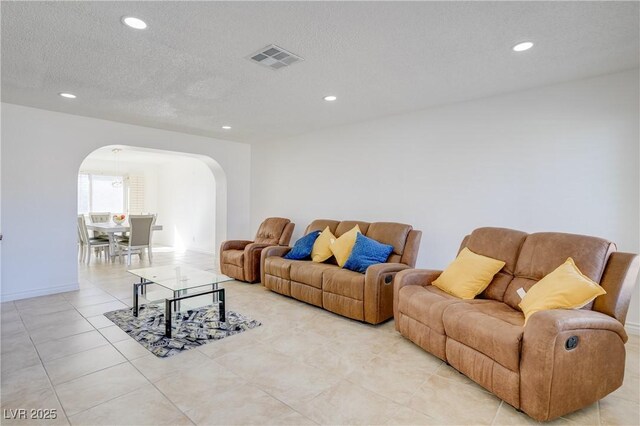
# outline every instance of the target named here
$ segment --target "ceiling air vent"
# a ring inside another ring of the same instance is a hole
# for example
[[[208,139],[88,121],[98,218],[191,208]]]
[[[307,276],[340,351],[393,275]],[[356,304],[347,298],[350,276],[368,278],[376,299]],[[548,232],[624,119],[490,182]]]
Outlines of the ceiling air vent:
[[[248,56],[248,59],[266,67],[276,70],[286,67],[300,61],[303,61],[304,59],[278,46],[271,44]]]

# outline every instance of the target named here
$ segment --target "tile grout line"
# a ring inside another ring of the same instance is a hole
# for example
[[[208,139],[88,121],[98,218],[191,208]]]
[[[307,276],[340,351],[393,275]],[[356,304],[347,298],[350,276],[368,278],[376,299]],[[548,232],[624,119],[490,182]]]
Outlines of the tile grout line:
[[[371,390],[355,382],[351,381],[348,377],[351,373],[346,375],[342,375],[338,383],[344,380],[351,384],[360,388],[365,391],[368,391],[398,406],[410,408],[405,404],[399,403],[391,399],[387,396],[376,391]],[[315,423],[316,422],[305,415],[276,396],[272,394],[267,390],[262,388],[256,382],[249,381],[249,383],[281,402],[288,407],[302,415],[303,417],[307,418]],[[277,349],[272,347],[273,350],[281,354],[281,355],[290,357],[299,362],[307,367],[317,370],[322,371],[322,370],[315,366],[307,363],[303,360],[282,352]],[[410,395],[413,396],[426,381],[435,374],[435,373],[440,366],[438,366],[422,380],[417,389]],[[333,386],[332,385],[309,398],[307,402],[312,401],[327,390]],[[368,362],[379,356],[375,354],[366,362]],[[418,411],[419,413],[431,418],[433,417]],[[268,345],[269,339],[268,339],[262,343]]]
[[[417,388],[411,395],[408,400],[407,404],[400,404],[404,407],[408,408],[437,421],[434,417],[428,414],[422,412],[409,406],[408,404],[422,387],[431,377],[435,376],[437,372],[441,365],[445,363],[441,360],[441,364],[430,374],[426,377],[424,379]]]
[[[132,390],[121,395],[119,395],[104,401],[100,403],[86,408],[68,417],[73,417],[77,415],[92,409],[100,406],[107,403],[119,398],[123,396],[129,395],[129,394],[137,391],[145,385],[136,388]]]
[[[63,355],[59,357],[46,360],[42,359],[43,365],[45,362],[49,363],[63,358],[72,356],[90,351],[105,346],[111,342],[101,333],[96,329],[74,334],[60,338],[56,339],[48,340],[40,343],[40,345],[56,342],[61,340],[78,336],[85,334],[92,333],[95,331],[99,333],[100,336],[106,340],[106,342],[94,347],[89,348],[77,351],[69,354]],[[39,353],[37,346],[34,344],[35,349]]]
[[[45,367],[42,359],[36,347],[35,342],[32,340],[30,331],[27,329],[22,316],[16,305],[16,309],[25,329],[30,340],[33,346],[33,348],[37,355],[40,362],[40,365],[45,373],[50,387],[53,392],[58,403],[65,417],[66,421],[70,424],[69,417],[60,399],[56,389],[49,375],[49,373]]]
[[[74,308],[82,317],[86,322],[90,324],[92,328],[100,334],[107,342],[106,346],[110,345],[116,352],[122,355],[125,361],[103,368],[82,375],[68,381],[59,383],[58,386],[63,384],[72,382],[73,381],[101,371],[103,371],[109,368],[128,363],[135,368],[131,362],[114,346],[112,342],[107,339],[99,330],[98,328],[88,321],[87,317],[85,316],[74,306]],[[44,366],[43,362],[43,366],[51,384],[62,409],[64,410],[64,406],[62,404],[59,400],[56,389],[51,380],[48,372]],[[77,413],[73,414],[74,416],[89,409],[93,408],[113,400],[123,395],[118,396],[113,398],[96,405],[90,407]],[[70,416],[68,416],[65,409],[65,415],[68,421]],[[143,374],[144,379],[150,382]],[[83,333],[78,333],[71,336],[74,336]],[[95,316],[100,315],[99,313]],[[86,352],[85,350],[81,352]],[[138,390],[139,388],[134,389]]]
[[[139,386],[134,389],[121,395],[119,395],[104,401],[100,403],[86,408],[78,412],[73,414],[71,417],[75,416],[79,414],[100,406],[107,403],[119,398],[123,396],[125,396],[137,391],[143,387],[144,386],[146,386],[146,384]],[[148,378],[143,375],[142,375],[144,379],[151,383]],[[126,363],[127,362],[123,362],[116,365],[121,365]],[[106,370],[106,369],[107,368],[96,371],[96,372]],[[64,382],[67,383],[69,382]]]
[[[490,424],[491,424],[492,426],[496,424],[495,423],[497,419],[499,413],[504,403],[504,401],[502,400],[500,400],[500,403],[497,408],[496,413],[495,413],[493,418]]]
[[[56,386],[71,382],[91,374],[99,372],[115,366],[120,365],[129,361],[123,354],[124,361],[115,364],[107,367],[101,368],[97,370],[86,373],[74,378],[54,385],[49,375],[49,373],[39,352],[35,343],[31,338],[30,332],[26,329],[25,325],[25,329],[40,360],[40,362],[46,374],[59,402],[64,411],[64,409],[57,395]],[[112,342],[107,339],[94,325],[90,323],[87,319],[76,307],[72,305],[74,310],[85,320],[88,324],[106,340],[105,344],[97,347],[81,351],[67,356],[71,356],[82,353],[87,352],[94,349],[106,346],[112,346],[114,350],[119,353],[118,349],[114,346]],[[57,341],[67,338],[90,332],[92,331],[88,331],[73,334],[59,338],[46,341],[40,343],[45,343]],[[64,356],[56,359],[61,359],[66,357]],[[65,413],[66,416],[66,410]]]
[[[306,419],[307,419],[316,424],[320,424],[314,420],[302,413],[298,410],[276,396],[272,394],[268,391],[259,386],[257,383],[250,381],[245,381],[250,385],[258,389],[284,405],[293,411],[299,414]],[[305,402],[309,402],[313,400],[325,391],[325,389],[317,394],[310,398]],[[247,380],[240,376],[238,376],[244,380]],[[233,373],[236,374],[238,373]]]
[[[60,386],[74,381],[95,373],[97,373],[108,369],[114,367],[121,365],[129,361],[125,359],[125,361],[122,361],[115,364],[92,371],[62,382],[55,384],[54,387],[56,386]],[[103,345],[106,346],[108,345]]]
[[[195,425],[195,422],[182,410],[175,404],[173,400],[166,395],[162,390],[157,387],[155,383],[146,376],[144,374],[141,370],[137,368],[137,367],[125,354],[112,344],[115,350],[119,352],[136,371],[150,383],[153,388],[157,390],[164,398],[170,402],[173,407],[193,424]],[[125,303],[122,300],[121,303]],[[150,351],[149,353],[153,355]],[[131,340],[135,341],[134,339]],[[138,343],[140,342],[135,342]],[[137,390],[140,388],[136,389]]]
[[[246,379],[239,374],[219,363],[214,359],[205,354],[202,354],[212,361],[223,368],[227,369],[244,381],[245,383],[258,389],[284,405],[293,411],[299,414],[306,419],[316,424],[319,424],[287,403],[271,393],[267,390],[262,388],[259,384],[252,381]],[[310,398],[309,397],[309,401],[313,400],[322,393],[325,391],[323,390],[317,394]],[[221,356],[225,356],[236,351],[231,351],[228,353]],[[315,368],[317,367],[309,366]],[[242,349],[237,350],[243,350]]]
[[[196,425],[196,424],[186,413],[186,412],[179,408],[171,398],[167,395],[160,389],[158,388],[154,382],[148,379],[151,384],[165,399],[169,401],[174,408],[186,418],[193,424]],[[141,371],[137,370],[138,371],[142,374],[143,374]],[[134,368],[136,368],[134,364]]]

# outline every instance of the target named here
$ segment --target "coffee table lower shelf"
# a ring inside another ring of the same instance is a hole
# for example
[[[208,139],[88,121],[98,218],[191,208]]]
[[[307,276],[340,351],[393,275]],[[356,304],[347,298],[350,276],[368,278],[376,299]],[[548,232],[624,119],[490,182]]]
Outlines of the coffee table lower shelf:
[[[186,290],[181,291],[179,290],[174,291],[174,298],[165,299],[165,337],[172,338],[172,319],[174,306],[179,307],[181,300],[210,294],[216,296],[214,299],[219,305],[219,319],[222,323],[226,321],[225,302],[225,288],[217,288],[217,284],[212,284],[212,290],[190,294],[186,294]],[[151,281],[141,279],[139,283],[133,283],[133,316],[137,317],[139,308],[139,297],[140,293],[144,294],[146,285],[153,284],[157,284]]]

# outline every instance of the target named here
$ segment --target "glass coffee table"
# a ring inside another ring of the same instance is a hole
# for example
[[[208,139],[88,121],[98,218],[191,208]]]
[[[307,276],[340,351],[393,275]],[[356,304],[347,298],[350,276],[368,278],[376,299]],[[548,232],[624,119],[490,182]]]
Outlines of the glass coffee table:
[[[173,292],[173,297],[164,299],[165,309],[165,336],[171,338],[172,330],[171,322],[174,310],[180,312],[180,300],[211,294],[213,304],[219,303],[220,321],[225,322],[225,289],[218,287],[221,283],[234,280],[228,276],[184,265],[169,265],[163,266],[132,269],[127,271],[140,278],[139,282],[133,283],[133,315],[137,317],[139,309],[139,296],[146,295],[146,286],[153,284],[163,287]]]

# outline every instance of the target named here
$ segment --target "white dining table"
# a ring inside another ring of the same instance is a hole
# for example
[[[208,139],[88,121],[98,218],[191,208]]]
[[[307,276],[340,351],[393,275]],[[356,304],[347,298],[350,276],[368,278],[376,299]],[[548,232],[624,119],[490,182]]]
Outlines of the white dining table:
[[[109,243],[109,253],[112,260],[116,254],[116,244],[115,233],[124,233],[130,231],[130,225],[126,222],[121,224],[117,224],[110,222],[105,222],[103,223],[87,223],[86,227],[88,230],[97,231],[104,233],[108,235]],[[163,229],[162,225],[152,225],[152,231],[159,231]]]

